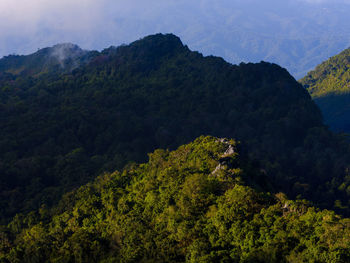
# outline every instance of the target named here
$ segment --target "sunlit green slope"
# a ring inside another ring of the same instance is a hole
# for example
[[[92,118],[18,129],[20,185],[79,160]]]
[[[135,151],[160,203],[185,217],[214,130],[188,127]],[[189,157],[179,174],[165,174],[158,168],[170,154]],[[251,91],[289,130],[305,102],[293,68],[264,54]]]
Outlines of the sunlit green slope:
[[[338,55],[333,57],[317,66],[315,70],[308,73],[304,78],[300,80],[303,85],[310,93],[322,111],[326,123],[335,131],[350,133],[350,48],[342,52]]]
[[[93,182],[65,195],[58,206],[51,211],[43,208],[24,217],[18,216],[2,231],[0,246],[0,258],[5,262],[258,262],[350,262],[350,219],[344,219],[330,211],[320,211],[311,206],[305,201],[290,201],[281,193],[274,195],[263,191],[272,190],[268,183],[266,174],[253,166],[249,159],[241,158],[236,141],[211,137],[200,137],[192,143],[180,147],[175,151],[157,150],[149,155],[149,163],[131,166],[122,171],[100,176]]]
[[[317,66],[314,70],[310,72],[303,78],[300,81],[307,89],[314,98],[325,97],[323,96],[346,94],[350,92],[350,48],[345,50],[339,54],[331,58]]]

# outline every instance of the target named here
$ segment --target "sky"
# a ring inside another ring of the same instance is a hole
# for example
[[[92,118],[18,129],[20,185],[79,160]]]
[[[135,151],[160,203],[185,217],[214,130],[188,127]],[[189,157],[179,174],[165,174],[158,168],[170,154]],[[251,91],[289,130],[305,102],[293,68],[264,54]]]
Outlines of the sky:
[[[330,53],[338,51],[350,45],[350,20],[347,16],[350,12],[350,0],[211,0],[75,0],[0,0],[0,57],[10,54],[26,54],[34,52],[38,49],[66,42],[77,44],[84,49],[100,50],[113,45],[127,44],[144,36],[160,32],[177,34],[191,49],[197,50],[207,55],[211,54],[221,56],[230,62],[237,63],[241,60],[260,60],[267,59],[286,64],[278,53],[275,46],[272,51],[267,47],[278,41],[283,45],[282,41],[287,40],[299,41],[308,38],[315,38],[309,41],[320,41],[324,46],[329,39],[334,47]],[[310,44],[298,43],[303,48]],[[266,50],[259,54],[258,50]],[[236,44],[235,39],[242,43]],[[249,54],[256,52],[254,56]]]

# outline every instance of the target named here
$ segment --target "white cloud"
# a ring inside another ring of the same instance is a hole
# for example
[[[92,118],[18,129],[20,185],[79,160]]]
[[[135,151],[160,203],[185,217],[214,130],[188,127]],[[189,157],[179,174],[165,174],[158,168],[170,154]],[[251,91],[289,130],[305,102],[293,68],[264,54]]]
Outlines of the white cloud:
[[[25,52],[32,51],[33,47],[40,47],[61,42],[73,40],[89,41],[97,28],[103,20],[104,6],[105,1],[87,0],[0,0],[0,38],[1,46],[0,54],[11,48],[11,44],[15,44],[19,48],[19,52],[23,51]],[[20,44],[21,41],[25,41],[25,43]]]
[[[34,30],[39,26],[43,26],[39,23],[48,23],[46,25],[58,27],[62,25],[62,23],[68,23],[73,28],[79,27],[83,26],[84,21],[90,18],[93,18],[94,12],[88,12],[86,11],[99,9],[100,4],[96,4],[98,1],[90,0],[71,1],[67,0],[54,1],[44,0],[18,0],[14,1],[8,0],[2,0],[0,3],[0,17],[2,21],[8,21],[8,23],[2,24],[2,28],[9,26],[18,27],[25,31],[28,30]]]

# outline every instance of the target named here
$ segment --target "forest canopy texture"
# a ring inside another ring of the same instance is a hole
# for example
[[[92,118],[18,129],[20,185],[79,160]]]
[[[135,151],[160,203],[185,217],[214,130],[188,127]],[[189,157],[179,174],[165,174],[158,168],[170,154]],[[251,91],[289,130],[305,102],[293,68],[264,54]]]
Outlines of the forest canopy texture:
[[[230,138],[240,141],[242,157],[250,160],[251,165],[266,175],[264,191],[273,193],[284,192],[291,199],[309,199],[316,207],[332,209],[343,215],[349,215],[350,178],[348,166],[350,162],[349,147],[344,138],[329,131],[323,123],[321,113],[306,90],[284,69],[275,64],[265,63],[232,65],[217,57],[204,57],[200,54],[189,50],[176,36],[159,34],[149,36],[130,44],[106,49],[101,52],[84,52],[71,45],[68,49],[72,54],[63,61],[53,60],[49,49],[32,54],[39,60],[30,59],[26,56],[10,56],[0,60],[0,214],[2,222],[6,225],[19,212],[26,214],[39,209],[54,207],[62,195],[94,179],[100,174],[132,166],[132,162],[143,162],[147,160],[147,153],[159,148],[172,150],[202,135]],[[188,241],[183,241],[182,246],[186,246]]]
[[[300,81],[312,96],[314,100],[320,108],[324,116],[326,122],[334,131],[350,133],[350,54],[350,48],[340,53],[317,66],[314,70],[310,72],[303,78]]]
[[[266,188],[266,175],[252,167],[250,161],[240,157],[236,141],[211,137],[200,137],[192,143],[180,147],[175,151],[157,150],[150,154],[148,163],[132,166],[122,171],[99,176],[94,181],[64,196],[57,207],[50,211],[43,208],[24,217],[16,216],[3,232],[0,250],[0,260],[6,262],[194,262],[350,262],[350,219],[344,219],[329,210],[321,211],[313,207],[305,200],[291,201],[282,192],[275,195],[257,190]]]

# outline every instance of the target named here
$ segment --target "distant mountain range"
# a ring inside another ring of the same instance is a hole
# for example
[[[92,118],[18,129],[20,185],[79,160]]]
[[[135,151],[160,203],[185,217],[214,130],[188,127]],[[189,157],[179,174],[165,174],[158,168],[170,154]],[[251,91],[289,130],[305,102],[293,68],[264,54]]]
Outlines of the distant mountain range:
[[[126,5],[119,1],[113,1],[108,4],[116,9],[108,10],[103,15],[103,21],[95,21],[93,16],[84,27],[89,29],[89,35],[84,31],[78,35],[74,30],[64,38],[87,49],[100,49],[115,43],[119,44],[128,43],[143,36],[160,32],[172,32],[181,37],[192,50],[198,50],[205,55],[213,55],[222,57],[227,61],[235,64],[264,61],[276,63],[287,69],[297,79],[304,77],[306,73],[325,60],[350,47],[350,5],[349,1],[335,0],[282,0],[235,0],[211,1],[206,0],[190,1],[178,0],[180,1],[154,1],[150,4],[133,1]],[[20,54],[34,50],[39,46],[47,46],[62,40],[62,31],[57,34],[52,33],[48,39],[45,26],[39,26],[38,31],[35,35],[21,36],[17,40],[11,35],[1,43],[0,51],[2,55],[16,52]],[[70,32],[69,27],[65,30]]]
[[[195,16],[202,20],[201,24],[193,22],[190,27],[189,33],[185,32],[180,34],[191,47],[201,50],[206,54],[216,54],[233,63],[266,61],[276,63],[288,69],[295,78],[300,78],[320,63],[350,46],[350,23],[348,17],[350,10],[350,4],[344,1],[317,1],[290,0],[284,1],[270,0],[264,1],[251,0],[247,1],[231,1],[225,6],[218,2],[211,6],[203,4],[197,12],[201,15]]]

